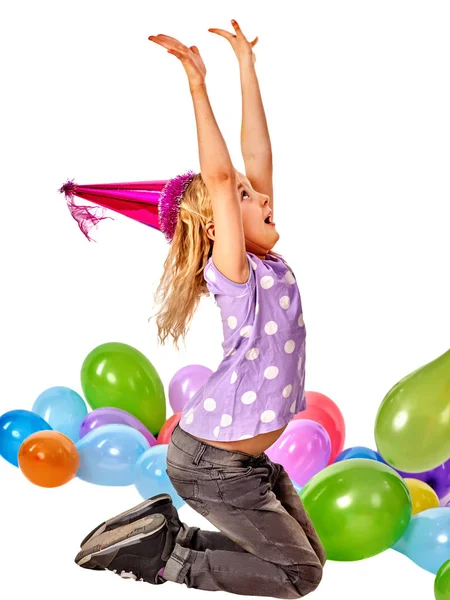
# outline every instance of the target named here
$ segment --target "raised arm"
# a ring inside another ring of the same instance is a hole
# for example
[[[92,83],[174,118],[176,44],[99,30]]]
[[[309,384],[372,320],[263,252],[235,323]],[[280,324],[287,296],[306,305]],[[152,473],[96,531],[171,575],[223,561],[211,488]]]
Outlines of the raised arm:
[[[218,270],[229,279],[237,283],[244,283],[248,280],[249,271],[237,185],[236,174],[226,145],[215,118],[210,104],[205,81],[206,69],[196,46],[186,47],[173,37],[162,35],[148,37],[150,40],[163,46],[181,61],[188,77],[189,85],[195,113],[201,174],[211,198],[214,218],[214,236],[213,261]]]
[[[239,63],[242,101],[241,149],[245,167],[246,175],[255,190],[268,195],[270,199],[269,203],[273,213],[273,174],[272,151],[270,138],[257,75],[255,68],[256,57],[253,52],[253,48],[258,40],[257,36],[251,43],[246,39],[238,23],[232,19],[235,34],[219,29],[213,28],[208,30],[223,37],[229,41],[235,53]]]

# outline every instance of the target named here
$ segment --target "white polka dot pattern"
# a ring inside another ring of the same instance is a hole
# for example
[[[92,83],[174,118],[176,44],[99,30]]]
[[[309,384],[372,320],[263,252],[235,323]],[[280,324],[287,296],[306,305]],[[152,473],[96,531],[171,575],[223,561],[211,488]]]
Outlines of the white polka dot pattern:
[[[268,423],[274,420],[276,415],[276,413],[272,410],[266,410],[261,414],[260,418],[263,423]]]
[[[222,427],[226,427],[232,424],[232,416],[228,414],[223,414],[221,418],[220,425]]]
[[[264,328],[264,331],[269,335],[274,335],[278,330],[278,326],[276,322],[274,321],[271,321],[267,322]]]
[[[265,276],[260,279],[261,286],[262,288],[266,290],[271,288],[274,284],[274,280],[272,276]]]
[[[240,330],[240,335],[243,337],[250,337],[250,334],[252,330],[253,326],[249,325],[247,325]]]
[[[290,300],[289,296],[282,296],[280,299],[279,303],[281,307],[282,308],[286,310],[290,307]]]
[[[288,423],[293,415],[306,408],[305,385],[305,339],[306,333],[300,294],[294,274],[285,262],[276,255],[267,255],[264,260],[252,253],[247,252],[250,270],[248,283],[237,284],[227,279],[216,268],[210,258],[204,272],[207,287],[213,294],[222,316],[224,357],[216,370],[186,404],[182,414],[180,425],[196,436],[207,439],[225,441],[244,440],[280,428]]]
[[[266,368],[264,372],[264,376],[268,379],[273,379],[278,376],[279,371],[278,367],[274,366],[269,366],[271,367]]]
[[[247,360],[254,360],[259,357],[259,352],[258,348],[251,348],[246,354],[245,356]]]
[[[207,398],[204,402],[204,408],[205,410],[210,412],[215,410],[216,408],[216,401],[212,398]]]
[[[253,403],[256,399],[257,395],[256,394],[254,391],[247,391],[242,395],[241,400],[243,404],[249,404]]]
[[[295,347],[295,342],[292,340],[288,340],[290,341],[287,341],[284,347],[285,352],[289,354],[290,354],[294,351]]]
[[[237,318],[234,316],[229,316],[227,320],[228,324],[228,325],[231,329],[235,329],[237,325]]]

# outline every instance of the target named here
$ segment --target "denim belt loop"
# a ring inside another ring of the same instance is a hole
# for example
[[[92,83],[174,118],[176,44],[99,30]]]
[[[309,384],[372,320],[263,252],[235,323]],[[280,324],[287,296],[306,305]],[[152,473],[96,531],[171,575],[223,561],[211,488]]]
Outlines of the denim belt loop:
[[[205,445],[202,441],[200,445],[200,446],[194,457],[192,461],[193,464],[198,465],[203,455],[207,448],[206,443]]]

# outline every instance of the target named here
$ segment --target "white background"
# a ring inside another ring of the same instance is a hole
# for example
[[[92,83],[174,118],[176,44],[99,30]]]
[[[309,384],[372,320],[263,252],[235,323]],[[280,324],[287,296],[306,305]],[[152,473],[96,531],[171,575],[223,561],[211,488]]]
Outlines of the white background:
[[[275,218],[281,239],[275,248],[292,264],[302,295],[307,334],[307,390],[321,391],[334,399],[344,413],[347,427],[346,446],[374,444],[374,420],[383,397],[398,380],[448,350],[450,337],[449,232],[450,88],[449,84],[450,8],[447,2],[381,1],[261,2],[179,2],[48,1],[11,3],[4,7],[1,30],[2,77],[1,280],[2,383],[0,413],[17,408],[31,409],[35,398],[46,388],[62,384],[81,392],[79,373],[84,357],[96,346],[109,340],[129,343],[146,354],[158,370],[166,388],[177,369],[194,362],[216,369],[221,357],[221,322],[213,300],[203,299],[183,351],[157,346],[154,320],[148,322],[167,247],[162,234],[116,214],[91,233],[98,243],[88,243],[70,216],[59,187],[69,178],[80,184],[166,179],[188,168],[199,169],[195,123],[185,72],[178,60],[146,38],[162,32],[199,47],[208,70],[207,83],[213,108],[237,168],[244,169],[240,153],[240,93],[237,62],[229,43],[207,31],[211,26],[230,29],[234,17],[251,40],[257,35],[256,62],[273,145]],[[122,580],[113,574],[82,570],[73,563],[81,539],[94,525],[142,500],[134,488],[105,488],[75,480],[58,489],[36,488],[14,467],[0,459],[1,571],[18,598],[103,598],[195,597],[207,593],[170,582],[157,588]],[[328,562],[315,599],[433,598],[433,576],[390,549],[372,559],[351,563]],[[186,506],[179,513],[188,523],[214,528]]]

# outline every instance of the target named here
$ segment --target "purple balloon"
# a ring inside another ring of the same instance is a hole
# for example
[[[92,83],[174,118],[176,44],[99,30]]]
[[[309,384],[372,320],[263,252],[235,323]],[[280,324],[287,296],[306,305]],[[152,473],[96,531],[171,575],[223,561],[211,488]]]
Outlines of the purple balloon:
[[[203,385],[212,374],[212,370],[202,365],[189,365],[176,372],[170,383],[168,392],[170,405],[174,413],[183,411],[185,405],[196,393]]]
[[[302,486],[313,476],[326,467],[331,453],[331,443],[329,435],[323,426],[312,420],[303,419],[299,420],[292,420],[282,434],[266,452],[269,458],[274,462],[282,464],[291,479]]]
[[[429,471],[418,473],[410,473],[401,471],[394,469],[404,478],[413,478],[418,479],[428,484],[436,493],[439,499],[441,500],[447,496],[450,492],[450,459],[441,465]]]
[[[151,446],[156,445],[156,440],[152,433],[142,424],[142,422],[128,412],[118,408],[112,407],[104,407],[102,408],[96,409],[89,413],[83,420],[80,427],[80,439],[91,431],[103,425],[116,424],[120,424],[127,425],[142,433]]]

